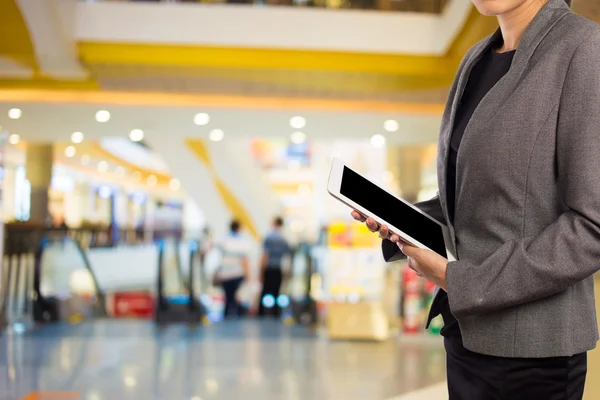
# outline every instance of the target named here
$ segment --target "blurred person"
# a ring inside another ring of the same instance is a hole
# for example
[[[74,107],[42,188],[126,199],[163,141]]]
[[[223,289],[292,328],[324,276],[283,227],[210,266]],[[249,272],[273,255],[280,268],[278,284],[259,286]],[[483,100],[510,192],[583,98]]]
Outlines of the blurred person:
[[[283,269],[283,262],[286,256],[290,255],[291,249],[287,241],[282,234],[282,230],[284,223],[282,217],[278,217],[273,220],[272,230],[266,237],[263,244],[263,251],[260,263],[261,267],[260,275],[262,279],[263,286],[259,306],[259,316],[264,316],[268,310],[263,303],[266,295],[271,295],[275,301],[272,309],[275,316],[279,316],[281,311],[277,301],[284,276]]]
[[[500,26],[496,33],[475,45],[463,59],[451,90],[442,121],[438,158],[439,196],[416,206],[448,226],[459,261],[451,262],[431,251],[410,246],[384,227],[354,211],[352,215],[382,236],[384,258],[389,262],[408,255],[408,266],[440,288],[430,309],[429,320],[441,313],[444,320],[443,336],[447,354],[447,371],[450,399],[582,399],[587,371],[587,352],[595,347],[598,339],[593,274],[600,269],[600,67],[600,30],[597,24],[570,12],[570,0],[472,0],[482,14],[496,16]]]
[[[241,232],[241,223],[234,219],[230,224],[229,232],[218,246],[221,254],[219,265],[215,274],[215,283],[221,285],[225,294],[226,301],[224,312],[224,317],[226,318],[232,315],[242,316],[244,312],[243,308],[237,297],[238,291],[245,279],[247,279],[249,271],[249,243],[247,239]]]

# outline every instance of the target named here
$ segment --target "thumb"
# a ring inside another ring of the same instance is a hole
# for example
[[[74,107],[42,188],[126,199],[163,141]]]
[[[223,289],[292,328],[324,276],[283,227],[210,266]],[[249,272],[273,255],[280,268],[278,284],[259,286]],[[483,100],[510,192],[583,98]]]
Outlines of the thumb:
[[[398,244],[399,247],[402,253],[408,257],[416,259],[418,254],[418,249],[415,247],[406,243],[403,242]]]

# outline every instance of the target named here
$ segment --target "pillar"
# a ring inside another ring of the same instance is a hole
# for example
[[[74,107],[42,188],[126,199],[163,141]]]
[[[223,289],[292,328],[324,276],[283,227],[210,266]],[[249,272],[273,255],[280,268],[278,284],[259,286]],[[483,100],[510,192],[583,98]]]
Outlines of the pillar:
[[[422,188],[421,175],[422,177],[422,162],[425,150],[422,146],[402,146],[400,147],[392,147],[388,152],[388,156],[389,170],[393,173],[398,185],[402,197],[412,203],[415,203]]]
[[[53,148],[52,144],[41,144],[29,143],[27,147],[26,162],[26,177],[30,184],[31,189],[30,210],[30,217],[29,221],[34,224],[44,225],[48,225],[52,223],[49,211],[49,189],[51,184],[53,160]]]

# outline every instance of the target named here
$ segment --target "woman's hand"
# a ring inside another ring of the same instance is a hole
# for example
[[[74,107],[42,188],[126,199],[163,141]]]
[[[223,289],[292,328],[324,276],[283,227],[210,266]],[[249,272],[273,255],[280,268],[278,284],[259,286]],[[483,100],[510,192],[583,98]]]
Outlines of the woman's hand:
[[[419,275],[446,290],[447,288],[446,275],[446,271],[448,263],[447,259],[430,250],[415,247],[405,242],[396,234],[391,233],[386,225],[379,225],[374,219],[365,217],[359,212],[354,209],[351,214],[354,219],[365,224],[371,232],[378,232],[380,238],[389,240],[396,243],[400,249],[408,258],[408,266],[412,269]]]
[[[397,245],[403,253],[408,257],[408,266],[412,269],[417,272],[417,275],[421,276],[447,291],[446,271],[447,271],[448,260],[431,250],[418,248],[400,241]]]
[[[381,239],[387,239],[393,242],[398,243],[402,242],[401,238],[397,235],[390,232],[389,229],[386,225],[379,225],[374,219],[363,216],[359,211],[353,210],[351,216],[357,221],[365,223],[368,228],[371,232],[378,232]]]

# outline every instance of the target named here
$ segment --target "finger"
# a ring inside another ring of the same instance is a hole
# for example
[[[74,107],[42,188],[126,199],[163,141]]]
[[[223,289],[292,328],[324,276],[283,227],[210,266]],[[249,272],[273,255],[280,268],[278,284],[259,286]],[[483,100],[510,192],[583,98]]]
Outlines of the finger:
[[[377,232],[379,229],[379,225],[375,220],[371,218],[367,218],[366,221],[366,225],[371,232]]]
[[[365,222],[366,220],[366,218],[361,214],[357,211],[355,210],[351,212],[351,216],[356,220],[361,222]]]
[[[407,243],[398,235],[392,232],[390,232],[390,237],[389,239],[393,242],[397,243],[399,246]]]
[[[405,243],[399,243],[399,247],[402,253],[408,257],[413,258],[414,258],[418,257],[419,253],[419,249],[409,244]]]
[[[389,228],[385,225],[381,225],[379,231],[379,237],[382,239],[387,239],[389,236]]]

